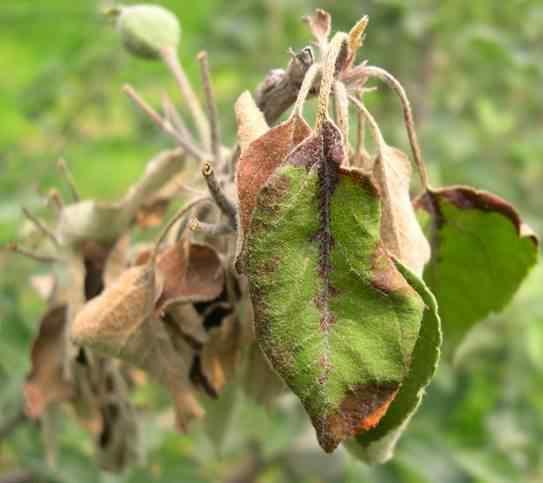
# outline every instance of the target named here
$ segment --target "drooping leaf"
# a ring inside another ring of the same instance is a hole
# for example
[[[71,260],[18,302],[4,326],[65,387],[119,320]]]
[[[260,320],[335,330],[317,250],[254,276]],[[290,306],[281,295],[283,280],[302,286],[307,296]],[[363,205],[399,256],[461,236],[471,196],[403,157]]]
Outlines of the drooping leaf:
[[[119,472],[131,465],[140,461],[141,457],[139,443],[139,435],[138,418],[135,410],[128,397],[126,383],[116,365],[110,361],[103,363],[102,378],[99,394],[99,406],[101,418],[101,429],[96,441],[97,449],[97,459],[101,468],[110,471]]]
[[[499,312],[507,305],[538,258],[538,240],[530,228],[522,222],[521,218],[508,202],[492,194],[467,187],[458,186],[429,191],[418,199],[415,203],[432,246],[432,257],[424,272],[424,279],[437,298],[444,327],[445,343],[449,349],[455,347],[470,328],[493,312]]]
[[[31,354],[32,367],[24,386],[25,408],[28,415],[35,419],[40,418],[50,404],[67,400],[73,395],[73,387],[66,379],[64,373],[64,333],[66,322],[66,313],[67,309],[65,305],[61,305],[49,309],[40,322],[39,331],[33,343]]]
[[[114,284],[106,289],[102,293],[85,304],[70,327],[70,338],[78,345],[86,345],[110,356],[120,356],[126,349],[127,343],[132,335],[138,332],[141,326],[152,314],[155,302],[161,290],[157,288],[155,271],[149,263],[144,265],[133,267],[123,272]]]
[[[383,209],[381,227],[381,236],[385,247],[403,263],[419,276],[422,276],[424,266],[430,258],[430,246],[417,219],[409,194],[411,171],[410,161],[404,153],[399,150],[385,144],[380,147],[379,154],[375,161],[373,169],[376,181],[380,189]]]
[[[185,243],[164,250],[155,267],[150,260],[143,265],[133,267],[123,272],[116,282],[95,298],[89,301],[78,314],[70,330],[71,339],[78,345],[88,347],[103,355],[119,358],[145,370],[169,389],[174,400],[178,428],[184,431],[191,419],[201,417],[203,412],[194,395],[190,379],[190,372],[194,351],[183,336],[171,324],[159,319],[158,315],[166,306],[156,306],[162,295],[170,294],[164,298],[165,303],[182,290],[189,290],[183,280],[187,275],[190,264],[180,263],[185,259],[176,249],[185,247]],[[220,263],[212,265],[212,270],[204,270],[203,275],[217,277],[217,266],[223,269]],[[191,274],[196,295],[203,286],[197,275]],[[197,245],[196,250],[203,247],[206,255],[204,265],[209,266],[209,251],[216,257],[213,250],[208,247]],[[204,288],[209,292],[209,280],[204,277]],[[178,268],[183,268],[183,272],[176,273]],[[212,296],[218,289],[211,289]]]
[[[201,367],[201,371],[209,386],[216,395],[220,394],[223,390],[225,385],[232,377],[240,359],[240,344],[241,330],[240,323],[236,315],[232,314],[224,319],[220,327],[214,327],[209,332],[209,337],[200,354]]]
[[[378,425],[408,374],[412,354],[418,335],[425,303],[396,267],[380,239],[381,214],[379,193],[370,178],[359,171],[342,168],[343,150],[341,135],[333,123],[325,121],[320,131],[296,148],[275,172],[259,193],[247,238],[247,274],[254,307],[257,340],[277,371],[301,400],[311,418],[321,445],[328,453],[344,440]]]
[[[378,426],[361,435],[346,444],[351,453],[368,463],[383,463],[392,457],[395,446],[399,438],[420,404],[424,395],[426,386],[430,383],[438,364],[442,339],[440,319],[438,313],[438,308],[434,296],[420,279],[399,261],[395,264],[409,283],[417,292],[425,304],[426,308],[412,358],[410,370],[396,397]]]

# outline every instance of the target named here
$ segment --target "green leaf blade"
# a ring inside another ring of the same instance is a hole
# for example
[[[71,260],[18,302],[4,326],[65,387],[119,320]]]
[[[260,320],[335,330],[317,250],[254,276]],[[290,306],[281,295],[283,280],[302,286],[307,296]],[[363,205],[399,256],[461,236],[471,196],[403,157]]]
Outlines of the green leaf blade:
[[[357,171],[341,168],[337,158],[335,127],[328,127],[298,147],[274,174],[259,194],[247,238],[246,268],[254,307],[257,339],[273,366],[302,401],[314,424],[321,447],[330,452],[343,440],[378,424],[407,374],[424,309],[423,301],[396,268],[380,240],[380,201],[378,192],[370,178]],[[316,152],[318,160],[313,163],[311,158]]]
[[[509,303],[530,270],[538,261],[538,240],[531,230],[524,224],[511,205],[497,196],[470,188],[459,186],[439,189],[426,194],[417,200],[416,205],[422,216],[430,215],[426,228],[433,245],[432,259],[425,269],[424,278],[438,300],[445,333],[445,342],[451,350],[459,344],[463,337],[477,322],[502,309]]]
[[[368,463],[384,463],[392,457],[396,443],[407,425],[417,410],[423,398],[425,389],[430,382],[436,370],[440,358],[442,339],[441,322],[435,297],[425,284],[419,278],[397,260],[395,264],[410,284],[419,294],[426,306],[420,330],[413,354],[410,371],[386,414],[377,427],[360,435],[354,440],[347,443],[348,450],[355,456]]]

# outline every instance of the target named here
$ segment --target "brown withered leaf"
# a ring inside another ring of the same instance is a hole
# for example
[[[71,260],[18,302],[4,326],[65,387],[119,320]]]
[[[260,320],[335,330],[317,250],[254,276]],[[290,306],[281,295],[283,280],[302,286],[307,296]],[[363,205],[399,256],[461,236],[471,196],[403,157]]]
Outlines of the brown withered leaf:
[[[381,236],[386,249],[419,276],[422,276],[423,269],[430,257],[430,246],[417,219],[410,197],[409,190],[411,175],[411,166],[408,157],[398,149],[382,144],[373,169],[374,174],[382,199],[382,209]]]
[[[244,234],[248,229],[253,211],[256,205],[256,199],[259,192],[276,169],[291,151],[311,134],[312,130],[303,118],[298,112],[293,112],[288,120],[271,129],[248,145],[242,152],[237,165],[236,184],[238,194],[240,223],[236,253],[236,267],[239,272],[243,272],[243,255],[245,239]],[[238,139],[243,135],[243,126],[238,123]]]
[[[311,128],[300,115],[295,114],[285,122],[271,129],[250,144],[242,154],[238,162],[236,178],[240,210],[241,230],[246,231],[249,225],[252,213],[256,204],[256,196],[271,175],[279,165],[292,150],[311,134]]]
[[[178,427],[183,431],[191,418],[202,416],[203,412],[191,392],[189,375],[193,354],[192,348],[181,340],[176,340],[175,344],[165,325],[161,320],[154,318],[154,308],[163,286],[160,275],[156,275],[152,263],[127,269],[112,286],[107,288],[102,294],[86,304],[78,315],[71,328],[71,338],[78,345],[87,346],[98,353],[109,356],[116,357],[145,370],[169,389],[175,401]]]
[[[164,281],[162,293],[156,304],[157,313],[164,311],[168,305],[178,302],[200,302],[213,300],[222,292],[225,282],[223,265],[216,251],[208,245],[193,243],[183,239],[165,249],[159,256],[157,262],[157,272]]]
[[[204,323],[203,316],[197,311],[192,303],[180,303],[176,304],[171,304],[166,311],[165,322],[169,324],[176,333],[192,347],[197,351],[202,348],[208,338],[208,334],[204,327]]]
[[[155,319],[146,325],[139,343],[140,348],[145,354],[139,365],[169,389],[174,402],[176,418],[176,424],[179,431],[186,431],[187,427],[191,420],[202,417],[204,412],[194,394],[190,378],[190,373],[194,355],[194,351],[188,343],[172,334],[171,327]]]
[[[141,206],[136,215],[136,222],[140,228],[150,228],[155,227],[161,224],[169,206],[171,200],[167,199],[157,198],[151,203],[147,203]]]
[[[235,104],[235,111],[237,127],[237,136],[242,154],[251,143],[267,132],[269,128],[263,114],[257,106],[253,98],[249,92],[245,91],[240,95]]]
[[[308,25],[319,47],[323,49],[327,46],[329,37],[331,32],[331,25],[332,23],[330,14],[324,10],[320,9],[316,9],[312,15],[304,17],[303,19]]]
[[[221,326],[212,328],[209,332],[209,338],[199,355],[201,375],[205,381],[205,388],[211,396],[216,396],[221,393],[228,379],[231,378],[240,361],[240,345],[241,327],[236,314],[232,314],[223,320]]]
[[[110,471],[121,471],[129,465],[137,463],[140,458],[139,447],[139,431],[136,412],[127,394],[128,389],[126,381],[121,372],[119,366],[110,359],[106,361],[100,361],[101,371],[99,384],[99,408],[101,424],[96,441],[98,462],[101,468]]]
[[[364,33],[368,23],[368,16],[364,16],[356,23],[350,31],[349,34],[348,45],[349,43],[349,52],[347,61],[345,67],[347,70],[351,67],[355,60],[357,52],[361,48],[363,43]]]
[[[38,333],[33,343],[31,354],[31,370],[24,385],[25,410],[28,416],[34,419],[40,418],[51,403],[60,402],[70,399],[73,394],[72,384],[65,380],[63,371],[64,357],[64,331],[66,323],[66,315],[67,309],[66,305],[60,305],[49,309],[41,320]]]
[[[77,315],[70,328],[70,337],[76,345],[87,346],[109,356],[117,357],[121,355],[129,339],[151,315],[156,301],[161,292],[160,283],[157,283],[154,267],[150,264],[133,267],[123,272],[116,282],[105,290],[98,296],[86,303]]]

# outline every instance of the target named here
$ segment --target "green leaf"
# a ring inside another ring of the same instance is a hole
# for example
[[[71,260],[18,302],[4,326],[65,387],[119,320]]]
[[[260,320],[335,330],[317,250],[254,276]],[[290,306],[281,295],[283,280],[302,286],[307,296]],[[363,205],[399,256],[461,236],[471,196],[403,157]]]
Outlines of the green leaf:
[[[385,249],[380,238],[381,203],[378,191],[369,177],[359,171],[340,167],[344,155],[341,135],[333,123],[325,121],[320,131],[297,147],[271,177],[259,193],[246,239],[246,268],[254,309],[257,340],[276,370],[302,402],[316,430],[320,445],[329,453],[342,441],[378,424],[408,373],[424,310],[424,302],[399,271]]]
[[[512,206],[504,200],[492,194],[467,187],[455,186],[427,192],[415,202],[421,219],[426,218],[426,231],[432,244],[432,257],[424,272],[424,279],[437,298],[444,327],[445,341],[449,349],[454,348],[473,325],[493,312],[499,312],[507,305],[532,267],[536,264],[538,256],[538,240],[530,228],[524,224]]]
[[[396,397],[378,426],[372,430],[358,436],[356,440],[348,443],[347,447],[353,455],[369,463],[382,463],[391,458],[398,439],[421,402],[426,386],[430,383],[438,364],[442,339],[440,319],[438,313],[436,300],[423,281],[398,261],[395,262],[397,267],[409,283],[417,292],[424,302],[426,307],[420,330],[413,354],[410,372],[400,389]]]

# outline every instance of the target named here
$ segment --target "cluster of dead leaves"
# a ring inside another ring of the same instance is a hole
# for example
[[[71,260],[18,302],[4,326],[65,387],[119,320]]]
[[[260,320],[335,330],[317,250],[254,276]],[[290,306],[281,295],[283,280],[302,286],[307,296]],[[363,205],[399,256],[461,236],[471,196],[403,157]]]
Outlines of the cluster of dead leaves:
[[[157,246],[130,242],[133,228],[145,229],[164,221],[165,208],[177,193],[178,177],[151,196],[147,188],[154,183],[157,189],[167,180],[164,176],[160,183],[144,178],[129,191],[124,202],[109,205],[84,201],[62,206],[53,233],[59,241],[56,257],[51,273],[33,278],[33,285],[49,306],[38,325],[31,353],[31,369],[23,390],[27,415],[34,420],[46,418],[50,407],[69,402],[84,425],[95,437],[98,459],[103,467],[116,471],[137,458],[138,411],[145,408],[134,408],[130,395],[140,384],[152,380],[166,387],[172,398],[177,428],[184,432],[191,421],[205,415],[199,397],[218,398],[241,364],[241,347],[254,345],[250,310],[240,310],[244,305],[242,283],[231,266],[229,250],[236,245],[233,237],[207,240],[191,232],[185,233],[177,240],[179,230],[172,230],[166,241]],[[101,215],[104,210],[117,213],[124,221],[128,205],[132,219],[120,227]],[[218,210],[208,207],[197,212],[202,219],[215,218]],[[173,163],[174,157],[158,156],[158,163]],[[131,202],[137,198],[138,211]],[[99,227],[94,233],[90,225]]]

